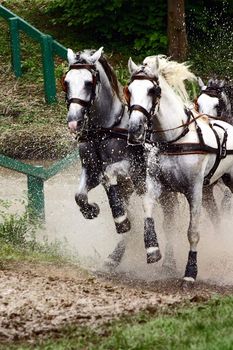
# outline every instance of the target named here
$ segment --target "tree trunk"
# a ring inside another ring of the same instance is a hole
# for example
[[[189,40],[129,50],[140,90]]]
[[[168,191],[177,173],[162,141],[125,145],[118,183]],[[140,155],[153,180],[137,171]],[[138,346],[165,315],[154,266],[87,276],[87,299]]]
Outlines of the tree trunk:
[[[184,0],[168,0],[168,51],[169,55],[175,60],[179,61],[183,61],[186,59],[187,51],[187,45],[188,47],[187,40],[185,20],[185,11]]]

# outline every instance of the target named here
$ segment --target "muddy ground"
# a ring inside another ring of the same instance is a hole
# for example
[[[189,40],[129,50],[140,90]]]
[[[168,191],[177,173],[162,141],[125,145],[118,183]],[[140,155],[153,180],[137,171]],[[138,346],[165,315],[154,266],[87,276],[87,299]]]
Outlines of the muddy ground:
[[[230,221],[221,216],[222,223],[216,233],[204,210],[201,219],[201,239],[198,247],[198,281],[192,290],[182,290],[180,286],[186,262],[189,247],[186,233],[188,225],[188,207],[181,197],[174,207],[176,211],[173,236],[169,237],[173,242],[176,263],[174,279],[169,279],[169,275],[163,271],[163,262],[165,258],[165,236],[163,228],[163,216],[159,207],[155,208],[162,253],[164,257],[158,264],[146,264],[143,234],[142,204],[140,199],[132,196],[130,206],[130,213],[133,213],[132,230],[125,235],[126,251],[116,275],[106,273],[87,273],[88,268],[101,270],[103,263],[122,237],[116,233],[106,196],[103,190],[100,186],[90,193],[90,201],[96,201],[100,206],[100,216],[94,220],[85,220],[75,204],[74,196],[80,172],[80,165],[76,164],[45,183],[46,213],[46,230],[38,234],[38,238],[45,233],[52,242],[57,239],[61,244],[62,251],[69,256],[77,258],[79,265],[67,265],[59,266],[50,264],[8,263],[0,267],[0,343],[21,340],[33,341],[50,335],[59,335],[63,327],[69,324],[95,326],[103,324],[124,315],[136,314],[140,310],[146,310],[154,314],[156,310],[191,301],[198,302],[206,300],[216,293],[222,294],[233,293],[233,242],[232,227],[233,203]],[[20,202],[27,187],[25,176],[1,169],[0,176],[0,198],[13,201],[12,210],[18,212],[22,210]],[[216,189],[216,197],[221,206],[222,192]],[[86,270],[79,269],[80,263]]]
[[[128,275],[114,275],[106,274],[101,276],[90,273],[75,266],[60,266],[44,264],[24,263],[11,263],[0,270],[0,342],[8,342],[14,340],[34,340],[49,334],[59,334],[59,329],[68,324],[95,326],[108,322],[121,316],[134,314],[141,310],[147,310],[155,313],[157,309],[188,301],[197,302],[206,300],[214,294],[226,294],[233,293],[233,286],[223,287],[197,282],[195,288],[182,290],[180,280],[170,280],[144,283],[136,280],[130,280]]]

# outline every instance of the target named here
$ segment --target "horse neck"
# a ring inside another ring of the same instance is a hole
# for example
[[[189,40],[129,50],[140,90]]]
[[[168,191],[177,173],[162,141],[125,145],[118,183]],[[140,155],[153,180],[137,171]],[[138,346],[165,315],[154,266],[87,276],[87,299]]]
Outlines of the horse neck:
[[[170,130],[163,133],[163,132],[156,134],[156,136],[159,140],[163,140],[170,141],[176,139],[182,132],[184,128],[176,128],[186,123],[188,118],[184,110],[185,106],[181,99],[173,90],[167,83],[164,78],[160,77],[161,96],[160,101],[158,107],[153,123],[153,128],[156,130]]]
[[[113,89],[105,72],[101,64],[99,63],[96,65],[100,75],[100,82],[96,88],[96,97],[93,106],[92,113],[91,111],[92,122],[99,127],[110,128],[116,124],[117,119],[118,119],[122,109],[122,104],[119,98]]]

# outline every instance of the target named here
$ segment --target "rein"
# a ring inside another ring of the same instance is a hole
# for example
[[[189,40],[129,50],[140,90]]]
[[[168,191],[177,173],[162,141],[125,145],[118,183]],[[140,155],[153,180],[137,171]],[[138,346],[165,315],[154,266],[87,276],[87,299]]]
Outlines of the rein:
[[[181,125],[174,128],[166,129],[152,130],[151,133],[156,133],[172,131],[183,127],[187,127],[205,114],[200,114],[196,117],[193,116],[191,112],[191,111],[186,110],[186,112],[187,114],[192,116],[192,120],[190,117],[186,123]]]

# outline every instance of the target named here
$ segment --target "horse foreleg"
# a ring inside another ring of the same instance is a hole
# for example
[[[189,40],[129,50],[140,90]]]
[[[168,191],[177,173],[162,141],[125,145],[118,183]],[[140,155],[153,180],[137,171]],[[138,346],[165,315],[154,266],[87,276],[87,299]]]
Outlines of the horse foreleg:
[[[188,255],[188,259],[185,271],[184,280],[190,282],[195,282],[198,270],[197,265],[197,246],[200,237],[199,232],[199,225],[201,209],[202,199],[202,183],[200,182],[187,193],[186,197],[188,201],[190,209],[190,221],[188,231],[188,238],[190,246],[190,250]]]
[[[127,216],[127,213],[125,207],[124,199],[122,198],[118,184],[113,185],[113,184],[108,187],[106,187],[106,192],[108,197],[109,203],[112,213],[117,233],[124,233],[130,230],[131,227],[130,222]]]
[[[173,242],[174,230],[175,216],[175,212],[174,208],[178,205],[177,193],[172,192],[166,193],[168,192],[164,193],[163,193],[159,200],[159,202],[161,205],[163,212],[164,219],[163,220],[163,225],[165,236],[166,241],[165,244],[165,250],[163,262],[162,266],[165,274],[167,275],[168,274],[173,276],[176,271],[176,264],[174,255]]]
[[[154,220],[152,217],[153,209],[155,202],[159,197],[161,193],[161,188],[159,184],[155,183],[152,178],[148,176],[146,181],[147,191],[144,197],[143,204],[145,217],[144,222],[144,240],[147,256],[147,263],[154,263],[160,260],[162,256],[161,255],[158,242],[154,224]]]
[[[88,174],[87,169],[83,168],[82,169],[82,174],[81,172],[80,182],[79,186],[78,191],[75,195],[75,200],[80,209],[81,212],[86,219],[92,219],[97,217],[99,213],[99,208],[97,204],[95,203],[88,203],[88,193],[89,189],[93,188],[97,185],[93,183],[93,185],[91,188],[90,183],[90,178],[88,182]]]

